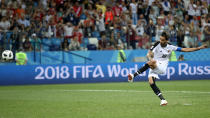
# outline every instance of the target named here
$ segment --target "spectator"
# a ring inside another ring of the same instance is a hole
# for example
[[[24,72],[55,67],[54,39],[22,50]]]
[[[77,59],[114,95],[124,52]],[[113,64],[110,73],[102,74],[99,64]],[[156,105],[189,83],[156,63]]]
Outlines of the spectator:
[[[206,1],[203,1],[202,3],[201,10],[201,14],[206,15],[208,14],[208,5]]]
[[[174,25],[170,25],[169,28],[169,41],[175,43],[176,46],[177,43],[177,33]]]
[[[136,31],[137,36],[141,37],[141,35],[142,37],[145,31],[144,30],[144,21],[140,20],[138,20],[138,23],[135,29]]]
[[[55,0],[56,4],[56,6],[57,10],[63,7],[64,3],[64,0]]]
[[[80,43],[78,39],[79,38],[75,36],[76,37],[74,37],[71,39],[71,43],[69,45],[69,50],[73,51],[76,50],[80,50]]]
[[[122,7],[120,6],[120,2],[116,2],[116,4],[112,7],[113,13],[114,11],[114,16],[117,17],[121,17],[122,13]]]
[[[93,17],[95,13],[95,9],[94,11],[93,6],[92,4],[88,4],[88,8],[82,13],[86,12],[91,16],[89,17]]]
[[[126,45],[123,43],[125,43],[121,37],[121,33],[119,31],[117,34],[117,45],[119,45],[122,49],[126,49]]]
[[[34,33],[33,33],[30,39],[31,45],[32,45],[32,49],[35,51],[41,51],[41,39],[37,37],[38,36]]]
[[[92,35],[91,34],[93,31],[94,24],[94,20],[92,19],[90,14],[86,13],[87,15],[86,14],[87,18],[88,19],[84,20],[84,26],[83,24],[84,28],[84,37],[91,37]]]
[[[106,7],[102,1],[98,1],[100,2],[96,2],[96,7],[97,11],[100,10],[102,11],[103,15],[104,15],[107,10]]]
[[[109,24],[113,23],[114,14],[111,8],[112,7],[108,7],[105,13],[105,24]]]
[[[40,7],[40,9],[36,9],[34,12],[33,17],[32,15],[33,19],[32,17],[33,22],[37,23],[36,24],[40,22],[40,20],[41,22],[44,16],[43,11]],[[50,15],[49,20],[48,18],[48,22],[53,16],[54,15]],[[56,18],[55,20],[57,20]]]
[[[69,46],[68,48],[69,44],[68,39],[64,39],[64,40],[61,45],[62,50],[64,51],[68,51],[69,50]]]
[[[210,15],[206,16],[207,15],[203,15],[201,19],[202,31],[203,31],[205,26],[210,26]]]
[[[138,48],[145,49],[149,49],[150,48],[150,44],[149,37],[146,33],[143,33],[143,35],[139,37],[138,42]]]
[[[156,20],[156,15],[153,9],[150,9],[149,19],[152,20],[153,24],[154,23],[158,22]],[[149,22],[148,23],[149,25]]]
[[[69,10],[68,8],[68,10],[64,16],[64,23],[70,22],[72,23],[70,24],[77,25],[77,21],[78,23],[75,12],[74,11],[72,6]]]
[[[169,12],[171,7],[170,4],[168,0],[163,0],[163,2],[161,2],[161,4],[164,10],[164,14],[167,15],[168,15]]]
[[[184,23],[189,24],[190,24],[190,18],[188,14],[187,13],[184,17]]]
[[[126,27],[127,26],[127,22],[130,20],[129,15],[128,13],[124,13],[124,15],[123,13],[120,19],[120,22],[122,27]]]
[[[190,48],[188,47],[190,47],[188,41],[189,43],[190,32],[191,32],[189,24],[185,24],[184,30],[185,32],[184,40],[183,44],[184,42],[184,47]]]
[[[115,33],[113,31],[111,34],[110,41],[110,45],[114,45],[112,46],[117,47],[117,37],[115,37]]]
[[[13,31],[11,32],[13,32],[10,38],[10,41],[9,41],[12,45],[12,50],[15,51],[19,49],[20,47],[21,42],[20,39],[20,35],[18,27],[14,27]]]
[[[185,10],[184,5],[184,1],[182,0],[178,0],[176,6],[176,10],[175,8],[176,12],[176,17],[177,15],[180,19],[180,16],[182,20],[183,18],[183,17]]]
[[[162,23],[162,17],[158,17],[158,18],[157,22],[158,20],[156,27],[156,36],[155,40],[158,41],[160,40],[160,36],[164,30],[164,27]]]
[[[155,40],[156,31],[156,27],[153,22],[153,20],[149,20],[149,24],[146,26],[145,31],[146,33],[150,38],[151,39],[153,40],[150,40],[154,42]]]
[[[132,22],[135,26],[137,23],[138,18],[137,13],[137,7],[138,5],[135,0],[132,0],[132,1],[129,6],[131,7],[129,7],[130,9],[130,13],[132,17],[132,21],[134,22]]]
[[[74,26],[71,24],[73,23],[67,22],[66,25],[63,25],[64,33],[64,38],[66,38],[67,39],[72,37],[73,36],[73,32]]]
[[[73,36],[71,37],[75,38],[73,37],[77,37],[77,39],[81,45],[82,42],[83,34],[81,30],[80,29],[79,30],[80,26],[76,26],[73,31]]]
[[[3,18],[4,17],[8,15],[7,12],[6,5],[5,4],[1,4],[0,10],[0,14]]]
[[[170,11],[166,17],[167,22],[166,20],[165,23],[167,26],[171,26],[175,25],[175,21],[173,16],[171,12]]]
[[[210,26],[205,25],[207,26],[204,27],[203,35],[204,33],[204,38],[203,42],[206,44],[207,44],[208,47],[210,47]]]
[[[64,31],[63,24],[63,20],[60,21],[62,22],[59,22],[56,26],[56,37],[61,39],[62,38],[64,37]]]
[[[22,7],[21,4],[23,3],[19,4],[16,10],[16,13],[19,18],[20,18],[25,15],[25,11]]]
[[[104,17],[102,13],[102,10],[99,10],[97,16],[96,22],[96,26],[98,30],[100,33],[100,34],[104,33],[106,29],[105,28]]]
[[[0,30],[7,31],[9,30],[11,25],[8,19],[6,18],[8,17],[3,17],[1,21],[0,22]]]
[[[106,34],[102,35],[101,40],[98,41],[98,49],[101,50],[106,50],[108,46],[108,43],[106,35],[104,35]]]
[[[183,46],[184,36],[185,38],[183,31],[182,30],[178,30],[177,35],[177,44],[179,47],[183,47]]]
[[[24,51],[28,52],[26,51],[32,51],[32,47],[29,37],[26,37],[25,41],[23,41],[23,47]]]
[[[122,9],[122,13],[123,11],[122,15],[125,14],[129,13],[129,12],[126,5],[125,1],[121,1],[121,5],[120,5]]]
[[[185,61],[184,56],[185,55],[181,54],[178,59],[178,61]]]
[[[152,2],[152,4],[151,8],[153,9],[155,17],[159,16],[160,10],[160,5],[158,1],[154,0],[154,2]],[[155,21],[154,23],[156,24]]]
[[[131,23],[131,20],[128,24],[126,33],[127,45],[127,46],[129,50],[131,45],[132,49],[136,49],[136,32]]]
[[[194,17],[190,20],[190,24],[191,24],[195,25],[192,27],[197,27],[199,23],[199,22],[196,16],[192,16]]]
[[[143,14],[140,14],[139,16],[139,20],[140,20],[142,25],[145,26],[148,24]]]
[[[190,2],[187,7],[188,14],[189,16],[190,21],[191,20],[195,14],[195,9],[196,5],[195,5],[193,0],[190,0]]]
[[[79,25],[78,24],[80,20],[80,15],[82,14],[83,10],[82,6],[80,5],[78,1],[77,0],[75,4],[74,4],[73,8],[75,15],[75,25]]]
[[[106,28],[105,33],[107,38],[110,39],[111,35],[111,34],[113,31],[113,27],[111,23],[107,24],[106,23]]]
[[[24,15],[22,17],[21,16],[19,20],[18,18],[18,21],[19,25],[23,24],[25,28],[26,27],[29,27],[30,25],[30,21],[26,19]]]
[[[195,8],[195,15],[199,21],[201,18],[201,7],[202,9],[201,1],[197,0],[199,1],[196,1]]]

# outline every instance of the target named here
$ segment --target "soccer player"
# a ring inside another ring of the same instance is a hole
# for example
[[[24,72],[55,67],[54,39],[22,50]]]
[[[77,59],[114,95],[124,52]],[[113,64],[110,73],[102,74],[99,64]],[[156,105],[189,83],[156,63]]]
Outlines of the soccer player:
[[[208,46],[204,45],[200,46],[201,47],[191,48],[183,48],[174,46],[169,43],[168,42],[168,37],[167,33],[163,32],[160,37],[160,41],[156,42],[151,48],[148,52],[147,57],[149,61],[136,72],[133,74],[128,74],[128,80],[129,82],[133,82],[134,77],[135,77],[150,68],[148,76],[148,79],[150,86],[154,92],[161,100],[160,104],[161,106],[166,105],[168,103],[163,96],[160,90],[157,86],[155,82],[155,81],[158,77],[159,79],[158,74],[162,74],[166,72],[166,67],[167,69],[169,59],[172,51],[190,52],[191,52],[206,48]]]

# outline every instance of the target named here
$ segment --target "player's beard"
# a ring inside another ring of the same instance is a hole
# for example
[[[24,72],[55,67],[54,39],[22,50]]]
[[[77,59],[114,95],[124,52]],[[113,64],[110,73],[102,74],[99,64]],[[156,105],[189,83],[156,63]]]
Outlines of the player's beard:
[[[160,43],[161,47],[166,47],[167,45],[167,43]]]

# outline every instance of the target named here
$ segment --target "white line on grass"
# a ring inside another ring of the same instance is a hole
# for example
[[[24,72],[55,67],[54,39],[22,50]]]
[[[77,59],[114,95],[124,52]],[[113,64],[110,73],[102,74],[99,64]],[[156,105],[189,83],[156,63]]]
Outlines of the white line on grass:
[[[62,91],[71,92],[125,92],[140,93],[148,93],[153,91],[145,91],[131,90],[64,90]],[[201,94],[210,94],[210,92],[195,91],[164,91],[162,92],[169,93],[186,93]]]

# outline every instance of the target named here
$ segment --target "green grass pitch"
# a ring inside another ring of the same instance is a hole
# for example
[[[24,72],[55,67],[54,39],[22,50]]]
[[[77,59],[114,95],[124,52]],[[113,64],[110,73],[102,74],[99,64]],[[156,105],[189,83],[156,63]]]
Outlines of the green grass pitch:
[[[158,87],[162,90],[163,94],[168,102],[168,106],[159,106],[160,102],[159,98],[155,95],[149,86],[147,82],[121,83],[104,83],[82,84],[70,84],[48,85],[38,85],[16,86],[0,86],[0,118],[210,118],[210,80],[187,80],[185,81],[157,81]]]

